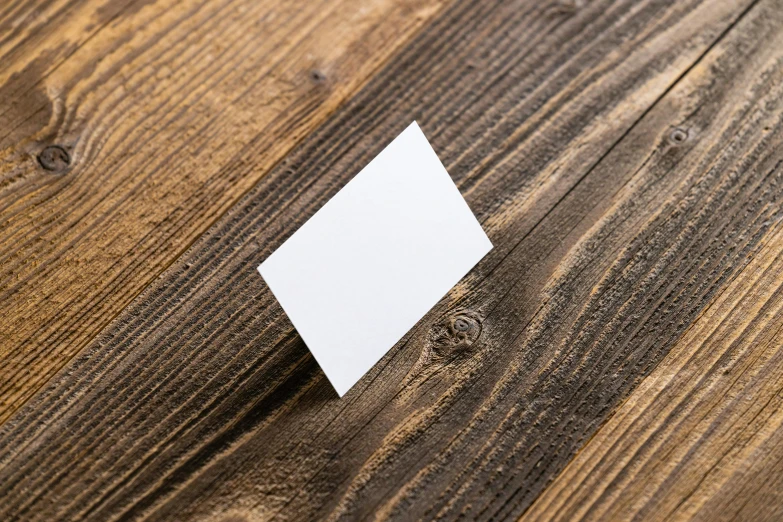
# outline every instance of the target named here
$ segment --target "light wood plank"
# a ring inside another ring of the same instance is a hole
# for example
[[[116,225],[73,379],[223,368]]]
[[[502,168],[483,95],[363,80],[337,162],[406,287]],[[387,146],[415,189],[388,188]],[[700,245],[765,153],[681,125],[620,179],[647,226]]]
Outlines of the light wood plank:
[[[0,423],[100,331],[109,321],[312,129],[328,115],[442,6],[440,0],[332,0],[287,2],[244,0],[134,2],[126,6],[96,2],[54,2],[42,7],[40,18],[34,2],[8,6],[0,26],[17,26],[0,49],[8,82],[1,91],[0,170]],[[42,167],[41,154],[49,154],[50,171]]]

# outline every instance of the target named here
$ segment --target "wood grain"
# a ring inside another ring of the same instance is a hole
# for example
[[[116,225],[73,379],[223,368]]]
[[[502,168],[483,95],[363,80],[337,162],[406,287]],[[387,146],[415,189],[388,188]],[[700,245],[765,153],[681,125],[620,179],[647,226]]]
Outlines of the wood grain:
[[[0,9],[0,173],[0,423],[77,352],[299,141],[363,83],[378,66],[440,7],[440,0],[420,2],[402,0],[290,2],[235,0],[161,2],[103,2],[89,0],[65,2],[17,2]]]
[[[356,96],[287,157],[0,430],[0,518],[43,519],[265,520],[270,519],[510,519],[521,515],[616,408],[652,370],[761,249],[779,215],[782,171],[779,46],[780,1],[603,1],[568,6],[519,1],[456,3],[435,20]],[[344,398],[339,400],[254,268],[415,117],[497,247]],[[471,323],[468,336],[454,333],[456,317]]]
[[[783,227],[778,219],[774,232],[764,239],[765,247],[716,299],[649,377],[645,379],[608,423],[602,428],[533,506],[525,520],[755,520],[780,520],[783,514],[780,490],[781,451],[783,435],[783,250]]]

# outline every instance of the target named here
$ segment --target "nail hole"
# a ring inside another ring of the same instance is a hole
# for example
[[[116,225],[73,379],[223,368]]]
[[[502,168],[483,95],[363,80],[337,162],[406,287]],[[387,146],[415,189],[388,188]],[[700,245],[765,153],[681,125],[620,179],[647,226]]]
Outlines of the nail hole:
[[[681,128],[676,128],[671,131],[670,136],[670,141],[677,145],[684,143],[688,138],[688,130]]]
[[[456,330],[458,331],[465,332],[469,330],[470,328],[470,323],[466,320],[463,318],[457,318],[455,321],[454,325]]]
[[[311,71],[310,76],[313,81],[317,83],[322,83],[326,81],[326,77],[324,73],[323,73],[319,70],[316,69]]]

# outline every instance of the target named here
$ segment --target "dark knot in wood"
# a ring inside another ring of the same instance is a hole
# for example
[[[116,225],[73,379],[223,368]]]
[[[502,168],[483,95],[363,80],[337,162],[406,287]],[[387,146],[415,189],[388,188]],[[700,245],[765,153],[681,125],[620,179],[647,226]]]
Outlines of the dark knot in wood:
[[[467,310],[460,310],[449,315],[433,326],[429,336],[429,341],[434,357],[445,357],[466,351],[479,339],[482,328],[482,318],[478,313]]]
[[[54,172],[62,172],[66,170],[70,163],[70,157],[67,151],[63,147],[56,145],[46,146],[39,154],[38,157],[39,164],[46,170]]]
[[[675,145],[680,145],[684,143],[689,137],[689,133],[687,129],[681,128],[679,127],[672,130],[669,136],[670,142]]]

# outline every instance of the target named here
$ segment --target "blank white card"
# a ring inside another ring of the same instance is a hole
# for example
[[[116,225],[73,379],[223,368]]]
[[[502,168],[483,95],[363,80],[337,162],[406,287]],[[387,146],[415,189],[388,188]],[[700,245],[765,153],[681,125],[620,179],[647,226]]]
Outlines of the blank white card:
[[[376,363],[491,249],[492,245],[418,125],[414,121],[357,175],[257,268],[339,395],[343,395]]]

